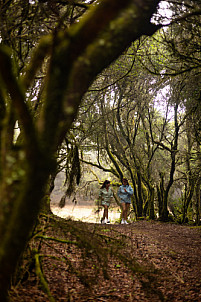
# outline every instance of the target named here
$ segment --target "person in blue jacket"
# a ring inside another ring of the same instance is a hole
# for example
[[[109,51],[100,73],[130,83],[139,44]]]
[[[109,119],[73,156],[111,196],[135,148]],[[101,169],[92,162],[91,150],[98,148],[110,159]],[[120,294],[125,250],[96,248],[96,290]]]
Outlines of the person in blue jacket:
[[[133,194],[133,190],[131,186],[129,184],[127,179],[125,178],[123,178],[122,181],[122,185],[119,187],[118,192],[117,194],[120,199],[120,201],[122,205],[122,217],[121,224],[128,224],[127,219],[128,214],[130,207],[131,201],[131,197]]]

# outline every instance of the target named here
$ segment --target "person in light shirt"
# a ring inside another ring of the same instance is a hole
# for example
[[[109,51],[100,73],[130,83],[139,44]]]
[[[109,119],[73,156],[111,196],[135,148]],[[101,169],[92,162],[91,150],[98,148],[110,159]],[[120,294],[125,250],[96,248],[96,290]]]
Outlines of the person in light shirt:
[[[108,209],[110,205],[111,201],[113,197],[113,193],[110,187],[110,182],[109,180],[105,180],[103,184],[100,189],[99,193],[99,197],[102,205],[104,208],[103,217],[101,219],[101,223],[106,224],[104,223],[109,224],[110,222],[108,218]]]
[[[121,224],[128,224],[127,219],[127,217],[129,212],[131,201],[131,196],[133,195],[133,191],[132,187],[129,184],[127,179],[125,178],[123,178],[122,181],[122,185],[119,187],[118,192],[117,194],[120,199],[120,201],[122,205],[122,217]]]

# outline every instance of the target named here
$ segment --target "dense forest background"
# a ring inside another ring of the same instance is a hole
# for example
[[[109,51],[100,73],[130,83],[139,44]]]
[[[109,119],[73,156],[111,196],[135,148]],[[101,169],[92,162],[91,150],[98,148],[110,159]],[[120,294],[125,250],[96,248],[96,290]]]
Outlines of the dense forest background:
[[[54,180],[60,171],[64,170],[66,189],[63,200],[79,189],[78,185],[96,181],[96,186],[109,177],[115,190],[121,182],[122,177],[127,177],[134,190],[132,203],[136,219],[143,217],[153,220],[187,222],[199,225],[201,212],[200,190],[201,180],[200,176],[201,106],[200,55],[201,41],[200,37],[201,5],[200,1],[183,0],[173,1],[146,0],[60,1],[55,0],[43,1],[0,0],[0,7],[0,204],[0,301],[7,301],[7,294],[22,255],[27,246],[40,213],[50,214],[50,195],[54,187]]]
[[[97,184],[108,178],[112,181],[113,188],[115,192],[123,176],[128,177],[134,189],[133,204],[136,217],[147,216],[152,219],[158,217],[163,221],[173,220],[183,223],[189,221],[200,223],[200,123],[199,119],[200,105],[200,80],[199,76],[200,64],[200,27],[195,25],[200,17],[190,15],[188,20],[179,17],[185,8],[185,4],[176,6],[170,3],[162,2],[161,7],[157,15],[153,17],[153,22],[164,24],[152,37],[143,36],[132,44],[120,57],[98,76],[85,95],[79,109],[77,118],[73,125],[70,135],[60,151],[60,158],[64,158],[63,168],[66,174],[67,197],[71,192],[73,175],[70,176],[71,168],[75,174],[74,180],[76,183],[76,176],[82,173],[81,182],[78,192],[85,187],[87,195],[90,190],[93,200],[97,195]],[[200,9],[198,2],[195,8],[191,2],[187,9]]]

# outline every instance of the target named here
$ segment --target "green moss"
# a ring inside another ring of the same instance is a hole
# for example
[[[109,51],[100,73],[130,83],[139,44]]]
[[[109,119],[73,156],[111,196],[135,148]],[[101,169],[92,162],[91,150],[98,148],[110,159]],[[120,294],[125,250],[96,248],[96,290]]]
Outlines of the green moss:
[[[197,229],[201,230],[201,225],[199,226],[192,226],[189,228],[193,229]]]

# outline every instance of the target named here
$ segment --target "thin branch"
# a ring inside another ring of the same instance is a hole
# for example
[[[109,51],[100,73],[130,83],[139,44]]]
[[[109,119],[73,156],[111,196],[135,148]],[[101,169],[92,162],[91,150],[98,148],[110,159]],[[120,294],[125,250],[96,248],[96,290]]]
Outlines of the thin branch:
[[[162,26],[165,27],[166,27],[176,23],[180,21],[182,21],[190,17],[196,16],[200,16],[201,14],[201,9],[198,9],[198,10],[188,13],[186,13],[179,17],[174,19],[174,20],[169,23],[168,23]]]
[[[115,174],[115,170],[111,168],[110,169],[106,168],[99,164],[96,164],[91,162],[85,161],[87,160],[80,159],[81,162],[82,160],[82,162],[92,166],[95,167],[96,167],[104,171],[105,172],[109,172],[117,176],[118,178],[119,176],[116,172]]]
[[[25,71],[25,73],[23,76],[22,81],[26,89],[30,86],[35,77],[38,70],[40,68],[44,61],[44,58],[50,53],[52,42],[52,38],[49,36],[47,36],[42,39],[41,39],[39,44],[35,51],[34,52],[30,62]]]
[[[89,92],[100,91],[106,90],[108,88],[115,85],[117,83],[126,77],[127,77],[128,74],[132,71],[135,61],[136,57],[135,56],[130,67],[124,75],[118,78],[118,79],[107,85],[102,88],[98,89],[90,89],[88,90]]]

